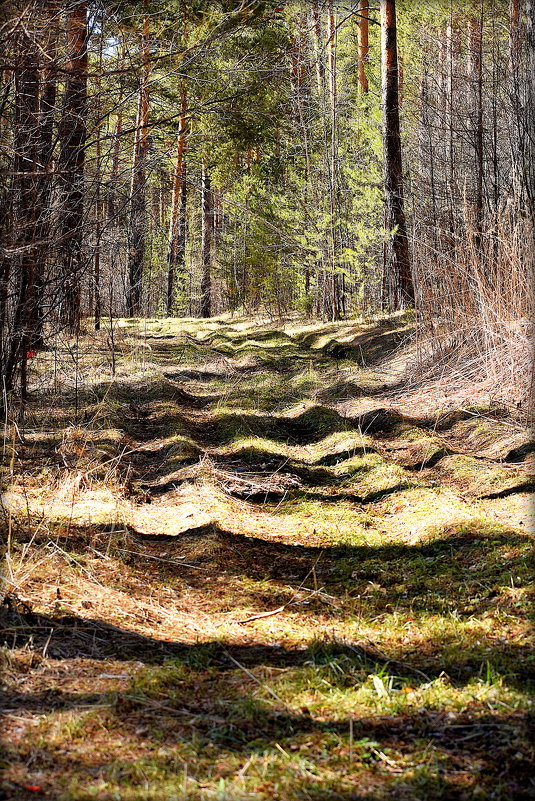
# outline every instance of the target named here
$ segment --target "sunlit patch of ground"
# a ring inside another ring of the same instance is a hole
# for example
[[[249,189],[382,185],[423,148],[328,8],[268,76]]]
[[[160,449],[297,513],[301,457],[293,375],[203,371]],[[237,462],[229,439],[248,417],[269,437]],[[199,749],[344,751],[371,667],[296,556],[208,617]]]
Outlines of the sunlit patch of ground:
[[[112,801],[215,799],[470,801],[476,798],[510,801],[532,798],[533,560],[532,436],[519,423],[484,405],[455,404],[435,388],[401,393],[400,382],[414,354],[409,316],[374,321],[276,327],[271,320],[124,320],[84,343],[73,375],[72,342],[39,355],[24,425],[7,437],[5,449],[13,474],[2,501],[9,539],[4,577],[8,595],[1,614],[5,769],[0,790],[17,801],[35,797]],[[113,358],[106,344],[112,334],[118,350]]]

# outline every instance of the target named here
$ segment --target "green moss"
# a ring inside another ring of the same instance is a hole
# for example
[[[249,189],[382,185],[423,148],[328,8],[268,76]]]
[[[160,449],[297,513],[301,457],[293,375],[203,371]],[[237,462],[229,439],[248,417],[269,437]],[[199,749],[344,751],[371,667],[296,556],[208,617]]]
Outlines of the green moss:
[[[441,474],[462,486],[464,492],[477,496],[496,495],[503,493],[532,489],[535,485],[535,479],[526,475],[521,469],[509,469],[474,457],[458,454],[444,457],[439,463],[438,467]]]
[[[175,465],[179,466],[183,463],[196,459],[202,454],[202,450],[192,439],[182,436],[174,436],[171,440],[172,444],[167,453],[165,463],[167,467],[171,468]]]

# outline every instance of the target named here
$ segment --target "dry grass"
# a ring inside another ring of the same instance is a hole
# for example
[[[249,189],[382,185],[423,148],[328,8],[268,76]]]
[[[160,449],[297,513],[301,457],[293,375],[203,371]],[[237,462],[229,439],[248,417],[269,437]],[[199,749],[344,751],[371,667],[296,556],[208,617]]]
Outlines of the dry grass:
[[[9,596],[1,614],[3,632],[4,794],[19,801],[42,796],[65,800],[286,799],[438,800],[484,798],[512,801],[532,794],[528,714],[531,708],[532,508],[528,493],[531,439],[516,419],[499,417],[487,398],[477,412],[419,399],[398,384],[409,355],[392,338],[383,359],[377,355],[392,333],[406,335],[407,324],[397,319],[361,326],[340,324],[280,332],[245,321],[151,321],[118,325],[123,345],[111,376],[104,335],[92,360],[86,352],[75,383],[66,369],[54,395],[51,353],[42,357],[25,420],[7,437],[4,509],[8,536],[5,583]],[[351,386],[361,387],[359,397],[350,399]]]
[[[440,257],[423,245],[416,255],[419,295],[418,335],[424,380],[434,379],[432,390],[446,394],[456,403],[476,402],[489,397],[525,422],[533,422],[535,398],[534,370],[535,312],[535,234],[532,220],[507,208],[479,238],[472,232],[462,231]]]

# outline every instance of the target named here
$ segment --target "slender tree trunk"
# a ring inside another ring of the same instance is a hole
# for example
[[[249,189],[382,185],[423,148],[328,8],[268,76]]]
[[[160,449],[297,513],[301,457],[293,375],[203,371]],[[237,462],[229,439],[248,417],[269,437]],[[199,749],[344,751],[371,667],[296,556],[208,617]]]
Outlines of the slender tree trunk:
[[[520,0],[510,0],[509,9],[509,56],[510,78],[510,93],[512,101],[512,105],[514,126],[511,137],[511,149],[513,168],[513,191],[517,192],[519,179],[522,169],[521,164],[523,155],[521,151],[522,129],[522,114],[521,81],[520,68],[521,62],[520,13]]]
[[[484,164],[483,137],[484,133],[483,126],[483,78],[482,67],[483,25],[483,7],[481,3],[480,12],[477,19],[472,17],[469,24],[469,71],[472,87],[474,115],[473,132],[473,141],[475,176],[475,181],[473,203],[475,238],[476,251],[480,249],[484,210],[483,206]]]
[[[453,112],[454,106],[454,68],[453,45],[454,36],[453,25],[453,15],[452,0],[450,0],[450,11],[447,29],[447,60],[448,64],[447,71],[447,96],[446,100],[447,106],[448,138],[448,156],[447,160],[448,166],[447,191],[449,208],[448,212],[450,233],[451,239],[453,240],[455,223],[454,218],[454,212],[456,196],[455,187],[455,147],[454,116]]]
[[[141,303],[146,234],[146,168],[148,141],[149,87],[150,66],[149,53],[149,18],[147,14],[144,19],[142,42],[142,51],[143,65],[139,91],[137,121],[133,156],[130,201],[127,304],[127,312],[130,317],[139,316],[141,312]]]
[[[10,334],[10,341],[4,368],[4,388],[8,392],[12,389],[17,368],[21,374],[21,393],[24,398],[26,391],[26,363],[34,332],[32,326],[36,317],[35,267],[38,255],[36,241],[39,196],[38,191],[39,186],[38,175],[39,137],[38,114],[39,80],[38,57],[35,41],[36,34],[33,30],[28,36],[25,32],[21,38],[20,63],[15,72],[15,87],[16,97],[13,146],[15,151],[14,166],[15,177],[12,187],[14,195],[14,213],[13,240],[17,270],[14,274],[17,280],[15,305]]]
[[[429,191],[425,193],[426,197],[430,195],[431,203],[431,215],[430,226],[432,233],[432,257],[436,261],[439,255],[438,250],[438,234],[439,228],[438,224],[437,205],[435,173],[435,157],[433,135],[433,130],[430,122],[426,67],[425,64],[421,84],[421,112],[422,130],[427,139],[429,154]]]
[[[47,262],[50,252],[50,242],[51,206],[53,187],[54,130],[56,113],[57,83],[57,45],[58,35],[57,4],[55,0],[48,5],[43,16],[43,27],[42,44],[44,56],[41,83],[42,83],[39,110],[39,122],[40,134],[38,168],[40,174],[38,192],[40,209],[37,222],[36,241],[38,246],[35,267],[35,288],[36,300],[34,312],[32,349],[43,348],[43,329],[44,315],[43,308],[45,275]]]
[[[325,44],[323,38],[322,12],[325,5],[318,0],[313,0],[312,9],[313,25],[313,42],[316,70],[316,78],[319,112],[321,120],[322,151],[321,156],[322,160],[317,181],[318,185],[317,194],[317,204],[320,215],[317,219],[316,227],[321,254],[316,261],[316,315],[324,319],[331,315],[330,298],[330,285],[328,267],[330,256],[324,220],[327,216],[331,194],[330,160],[328,150],[327,93],[325,59]],[[325,192],[325,185],[329,191]]]
[[[385,249],[385,274],[386,282],[389,287],[389,300],[392,308],[397,309],[414,302],[415,296],[412,275],[404,207],[402,160],[400,130],[396,14],[395,0],[380,0],[382,40],[382,87],[385,175],[385,222],[387,238]]]
[[[308,47],[307,33],[308,23],[308,12],[300,12],[297,19],[297,26],[298,32],[291,53],[291,57],[295,52],[296,58],[290,57],[290,80],[293,91],[294,107],[294,122],[301,135],[304,155],[303,194],[303,217],[304,227],[306,231],[310,230],[311,221],[310,209],[311,179],[309,134],[305,117],[305,108],[309,108],[311,98],[310,85],[307,79],[306,70],[304,63],[306,59]],[[304,266],[304,289],[308,304],[311,283],[310,264],[307,259]]]
[[[207,318],[211,317],[212,311],[212,278],[211,274],[212,260],[212,237],[213,223],[212,198],[210,178],[205,165],[203,165],[202,174],[202,235],[201,254],[202,268],[201,291],[200,314],[201,318]]]
[[[63,256],[62,263],[64,314],[68,330],[74,333],[78,330],[80,319],[80,284],[83,262],[84,169],[85,157],[87,102],[87,3],[82,1],[72,6],[67,15],[67,77],[61,131],[60,171],[63,191],[62,229]]]
[[[105,202],[103,203],[101,196],[102,175],[101,152],[101,91],[101,80],[100,76],[97,80],[97,100],[96,111],[97,121],[95,149],[95,163],[96,185],[94,202],[95,206],[95,237],[93,271],[93,291],[92,295],[93,299],[92,308],[95,330],[100,330],[101,324],[101,288],[100,284],[101,274],[101,243],[103,218],[105,218]],[[102,74],[104,37],[102,32],[99,40],[98,63],[99,74]]]
[[[175,168],[172,178],[172,194],[167,259],[168,268],[167,281],[166,314],[172,316],[175,296],[175,285],[178,279],[181,291],[184,289],[184,284],[187,213],[186,152],[186,120],[187,98],[185,87],[181,86],[181,110],[178,135]]]
[[[313,15],[313,23],[314,37],[313,37],[315,56],[316,75],[318,95],[321,97],[324,92],[325,84],[325,66],[323,52],[321,25],[321,12],[318,0],[314,0],[312,9]]]
[[[11,248],[13,232],[13,203],[15,175],[12,175],[10,180],[0,184],[0,365],[3,375],[6,359],[8,330],[7,309],[9,282],[11,271]],[[6,136],[10,136],[11,132],[8,127],[7,117],[4,112],[12,94],[12,85],[11,74],[6,70],[0,74],[1,89],[0,110],[0,141],[4,141]]]
[[[120,81],[119,92],[116,107],[115,130],[114,128],[111,161],[111,172],[107,192],[107,221],[115,225],[119,224],[119,218],[124,215],[118,215],[118,200],[117,185],[119,177],[119,171],[121,151],[121,140],[123,125],[123,115],[124,83],[122,75]],[[123,40],[119,64],[120,69],[124,69],[126,50],[126,46]]]
[[[338,201],[338,142],[337,119],[337,37],[336,18],[333,0],[329,0],[328,11],[329,72],[330,135],[330,198],[331,278],[331,285],[332,303],[331,316],[333,320],[339,320],[341,315],[340,279],[337,272],[338,268]]]
[[[365,94],[368,93],[369,87],[368,79],[366,69],[368,64],[369,54],[369,0],[359,0],[358,42],[359,58],[358,65],[359,87],[360,91]]]
[[[117,193],[116,189],[119,173],[119,167],[121,147],[121,139],[123,123],[123,113],[121,108],[118,109],[113,140],[112,162],[109,188],[107,202],[107,215],[108,221],[116,224],[118,222],[117,217]]]
[[[523,163],[524,167],[522,177],[522,182],[526,198],[526,207],[527,214],[535,215],[535,0],[526,0],[525,12],[526,16],[526,47],[525,66],[526,76],[521,127],[523,142],[522,147]]]

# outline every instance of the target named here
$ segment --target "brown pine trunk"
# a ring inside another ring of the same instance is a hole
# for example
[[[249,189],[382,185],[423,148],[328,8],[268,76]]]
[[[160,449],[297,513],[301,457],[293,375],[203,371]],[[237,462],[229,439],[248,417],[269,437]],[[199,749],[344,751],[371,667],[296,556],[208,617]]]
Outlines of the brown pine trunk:
[[[202,177],[202,240],[201,249],[202,271],[201,288],[200,317],[207,318],[211,317],[212,311],[211,260],[213,219],[212,204],[212,198],[210,178],[204,165],[203,164]]]
[[[38,54],[35,44],[35,30],[21,36],[20,63],[15,70],[15,113],[13,142],[15,154],[14,162],[13,201],[13,219],[14,270],[10,271],[17,280],[14,312],[11,327],[9,344],[3,366],[4,390],[8,392],[13,388],[16,371],[20,368],[22,397],[26,395],[26,361],[33,337],[32,325],[36,316],[35,267],[38,255],[36,241],[39,197],[39,185],[37,169],[39,150],[38,102],[39,88]]]
[[[362,93],[368,93],[369,86],[366,69],[368,63],[369,53],[369,0],[359,0],[358,42],[359,58],[358,66],[359,88]]]
[[[385,245],[385,283],[388,288],[388,305],[396,310],[414,302],[415,298],[404,209],[402,159],[400,129],[396,13],[395,0],[380,0],[382,40],[382,87],[385,175],[385,223],[387,238]]]
[[[128,265],[127,312],[129,317],[139,316],[141,312],[141,303],[146,230],[146,169],[148,138],[149,92],[150,63],[149,58],[149,17],[145,15],[143,28],[142,45],[143,68],[140,84],[136,130],[133,157],[130,202]]]
[[[80,326],[80,283],[82,271],[83,247],[84,182],[87,100],[87,2],[79,2],[69,10],[67,17],[67,40],[66,87],[61,132],[60,169],[63,194],[62,224],[62,249],[63,311],[68,331],[75,332]]]
[[[185,87],[181,87],[181,111],[180,115],[175,168],[172,178],[172,194],[167,259],[168,266],[166,312],[170,316],[173,312],[176,279],[180,282],[180,288],[184,288],[185,257],[187,216],[187,193],[185,148],[186,150],[186,120],[187,98]]]

